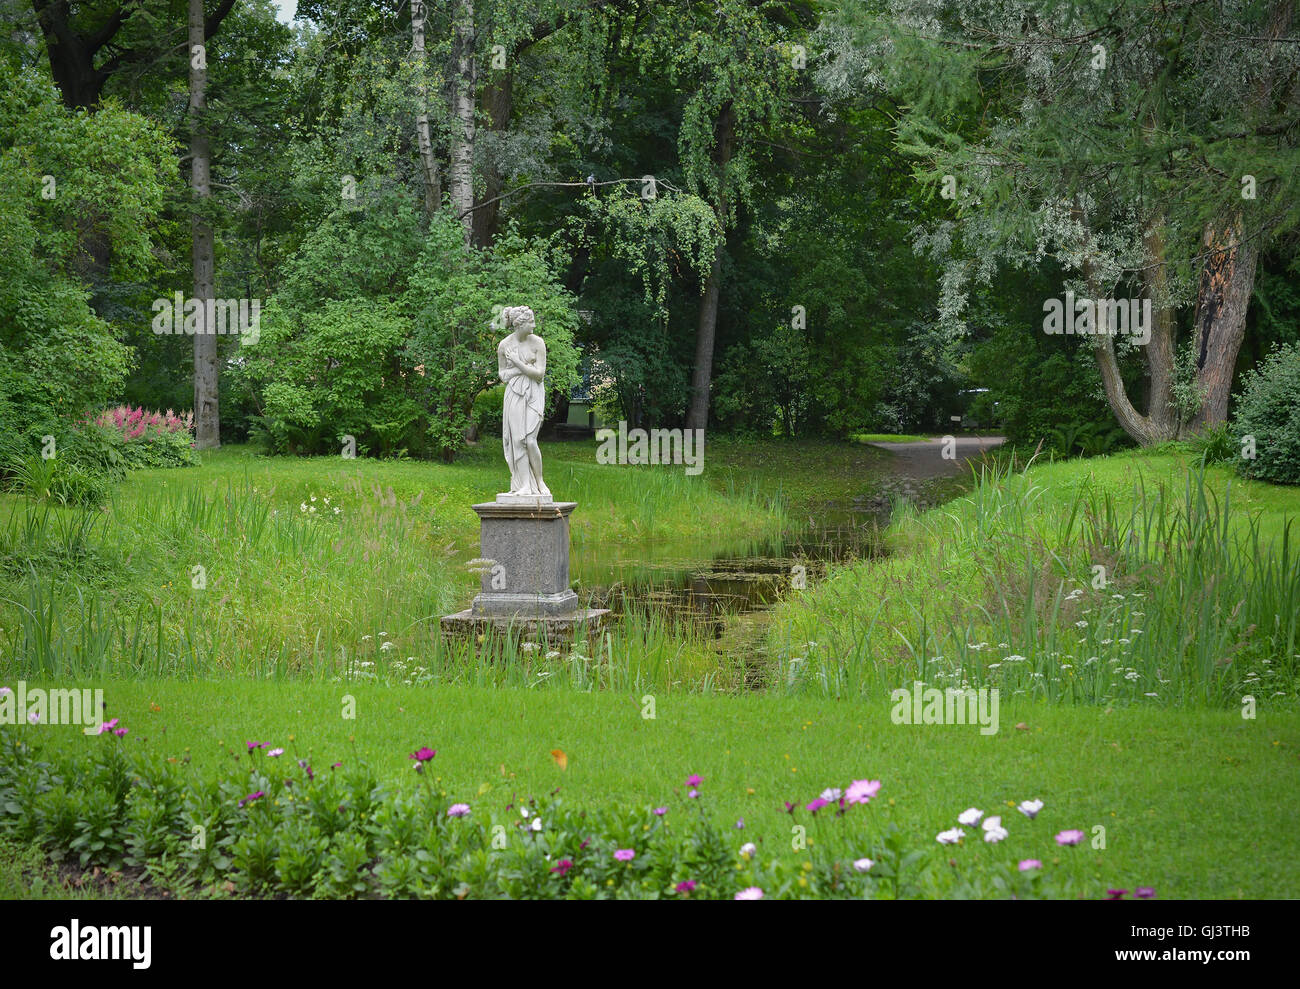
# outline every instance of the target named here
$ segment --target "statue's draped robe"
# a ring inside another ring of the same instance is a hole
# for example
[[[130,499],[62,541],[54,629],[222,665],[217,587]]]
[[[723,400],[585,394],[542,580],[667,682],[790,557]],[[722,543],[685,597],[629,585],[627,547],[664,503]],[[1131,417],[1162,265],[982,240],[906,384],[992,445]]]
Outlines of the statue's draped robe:
[[[542,382],[535,381],[507,362],[499,374],[506,386],[503,407],[503,449],[511,474],[511,493],[549,495],[549,489],[533,474],[527,453],[527,440],[537,438],[544,411],[545,394]],[[509,353],[520,356],[518,349],[510,349]]]

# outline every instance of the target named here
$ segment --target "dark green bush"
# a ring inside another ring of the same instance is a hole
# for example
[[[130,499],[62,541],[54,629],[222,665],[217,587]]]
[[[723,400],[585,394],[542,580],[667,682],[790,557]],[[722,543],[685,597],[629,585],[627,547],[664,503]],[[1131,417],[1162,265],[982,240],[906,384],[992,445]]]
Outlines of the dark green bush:
[[[1282,484],[1300,484],[1300,347],[1292,344],[1274,350],[1254,369],[1245,374],[1241,393],[1237,395],[1237,409],[1234,427],[1242,446],[1237,461],[1239,472],[1246,477]],[[1250,456],[1249,437],[1253,437],[1254,457]]]

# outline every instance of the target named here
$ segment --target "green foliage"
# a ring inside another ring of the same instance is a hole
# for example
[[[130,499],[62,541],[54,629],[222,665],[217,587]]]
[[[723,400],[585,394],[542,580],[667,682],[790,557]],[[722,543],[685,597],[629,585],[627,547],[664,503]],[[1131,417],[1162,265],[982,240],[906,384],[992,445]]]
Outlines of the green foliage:
[[[1254,436],[1255,458],[1241,456],[1236,465],[1243,476],[1284,484],[1300,484],[1300,346],[1293,344],[1274,349],[1261,364],[1243,377],[1243,388],[1238,396],[1234,430],[1239,437]]]
[[[476,397],[499,382],[496,349],[506,331],[496,321],[503,306],[527,305],[534,311],[537,334],[545,339],[548,409],[553,406],[553,392],[567,393],[578,382],[578,353],[573,341],[578,319],[572,296],[562,287],[557,275],[563,258],[548,241],[527,240],[513,227],[482,250],[466,247],[459,222],[446,211],[431,223],[423,252],[413,267],[408,288],[401,300],[402,310],[412,323],[402,359],[419,374],[417,388],[429,416],[430,445],[439,456],[448,460],[462,447]]]
[[[226,885],[244,895],[326,898],[521,899],[733,899],[746,890],[768,899],[899,899],[943,895],[1031,898],[1068,894],[1076,881],[1071,867],[1018,875],[1012,848],[995,857],[934,848],[934,844],[881,819],[885,809],[865,802],[824,808],[819,815],[797,809],[801,828],[814,830],[818,839],[794,857],[740,842],[707,811],[707,783],[657,810],[612,804],[578,807],[553,794],[541,799],[512,798],[500,808],[457,801],[431,778],[434,770],[423,763],[415,785],[394,786],[354,759],[328,767],[251,744],[236,766],[180,770],[144,754],[126,738],[105,731],[51,757],[18,737],[23,728],[0,728],[0,837],[43,844],[51,858],[113,870],[132,864],[183,889],[215,891]],[[957,870],[943,863],[955,853],[963,862]]]

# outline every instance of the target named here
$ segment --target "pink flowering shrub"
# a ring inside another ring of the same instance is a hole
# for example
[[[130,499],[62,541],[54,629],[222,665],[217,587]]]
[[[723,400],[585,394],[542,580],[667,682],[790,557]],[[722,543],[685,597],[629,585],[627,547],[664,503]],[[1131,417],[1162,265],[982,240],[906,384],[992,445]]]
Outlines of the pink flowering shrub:
[[[158,435],[175,433],[179,431],[193,432],[193,412],[187,412],[178,417],[170,408],[164,413],[145,410],[141,407],[117,406],[101,413],[94,421],[100,427],[117,429],[125,441],[130,442],[142,439],[146,442]]]
[[[105,410],[93,419],[86,422],[87,426],[121,451],[126,467],[137,468],[182,466],[197,464],[200,460],[193,448],[193,413],[188,411],[178,415],[171,409],[161,412],[147,410],[142,407],[119,406]]]

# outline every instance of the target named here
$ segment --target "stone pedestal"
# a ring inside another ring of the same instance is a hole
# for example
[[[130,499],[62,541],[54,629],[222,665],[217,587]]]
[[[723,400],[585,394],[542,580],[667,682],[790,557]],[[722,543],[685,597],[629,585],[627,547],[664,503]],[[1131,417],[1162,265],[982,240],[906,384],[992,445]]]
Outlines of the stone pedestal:
[[[481,581],[480,590],[469,609],[441,619],[443,635],[478,634],[489,626],[501,630],[515,627],[532,634],[571,639],[578,627],[587,624],[599,625],[608,610],[579,608],[577,595],[569,585],[569,517],[577,505],[573,502],[557,502],[547,498],[502,494],[495,501],[471,506],[480,518],[480,551],[477,563]]]

